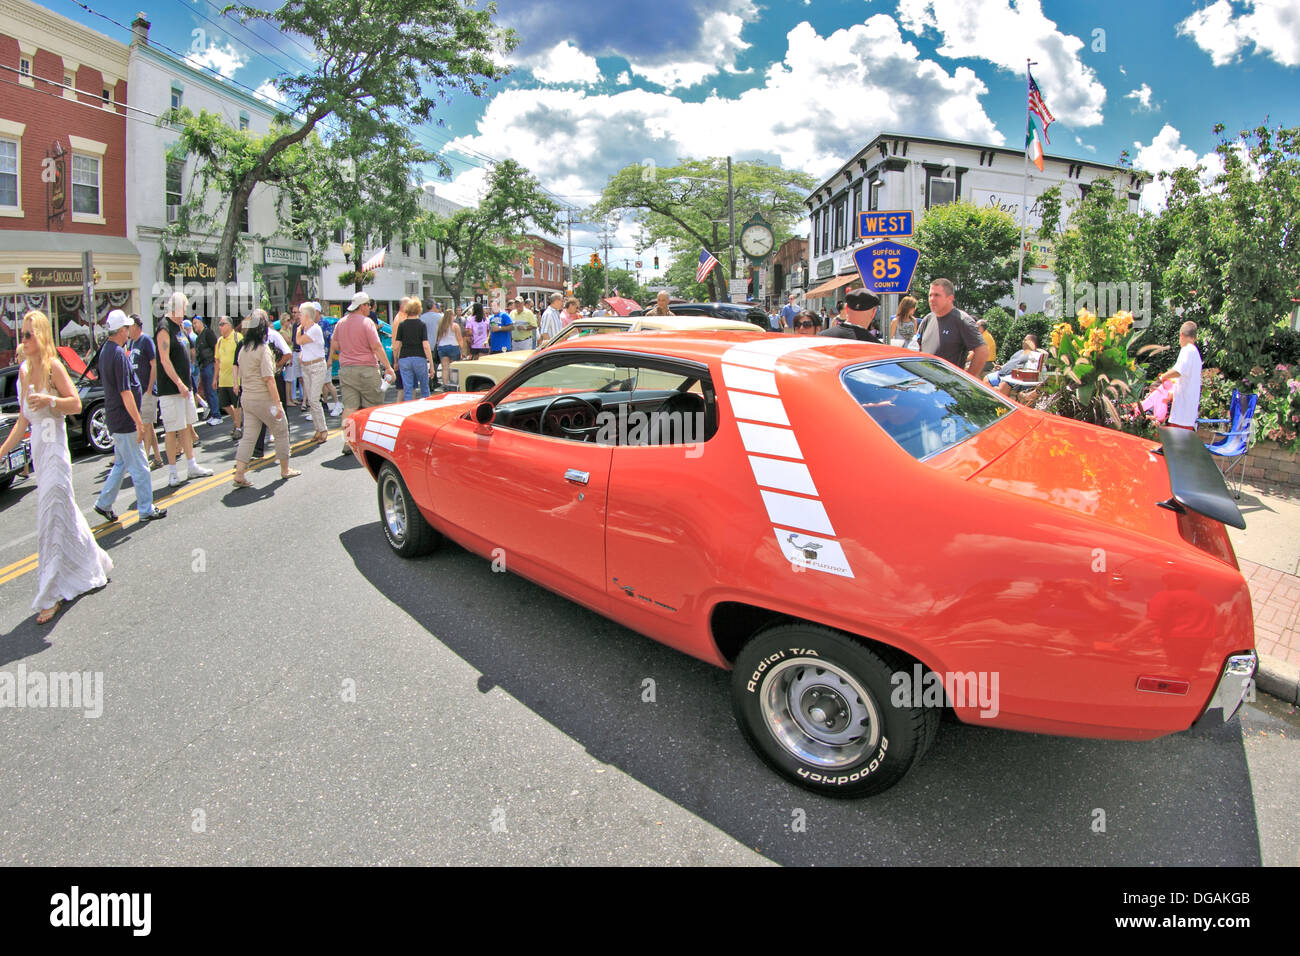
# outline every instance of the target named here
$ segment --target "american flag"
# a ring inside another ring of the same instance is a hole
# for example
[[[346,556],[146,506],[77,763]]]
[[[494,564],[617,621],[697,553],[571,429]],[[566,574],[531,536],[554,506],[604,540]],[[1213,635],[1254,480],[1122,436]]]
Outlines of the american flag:
[[[703,282],[713,268],[718,265],[718,260],[710,253],[706,250],[702,250],[699,259],[696,275],[696,283]]]
[[[1055,119],[1045,103],[1040,90],[1029,71],[1027,71],[1028,81],[1028,107],[1030,112],[1038,116],[1042,123],[1041,134],[1045,142],[1050,144],[1050,140],[1047,136],[1047,129]]]
[[[385,258],[386,248],[382,248],[361,266],[361,271],[366,272],[375,270],[383,266]]]

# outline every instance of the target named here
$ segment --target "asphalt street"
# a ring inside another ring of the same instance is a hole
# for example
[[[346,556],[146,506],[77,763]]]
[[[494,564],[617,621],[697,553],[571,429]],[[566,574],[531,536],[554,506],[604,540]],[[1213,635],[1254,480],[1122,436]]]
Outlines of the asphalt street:
[[[333,441],[294,454],[303,477],[281,482],[271,459],[250,475],[257,489],[231,489],[232,442],[226,429],[201,427],[200,460],[218,472],[168,495],[164,470],[153,474],[166,520],[101,532],[116,565],[109,586],[69,604],[51,628],[34,624],[35,495],[30,480],[0,496],[0,669],[103,673],[102,716],[75,709],[0,708],[0,863],[62,864],[954,864],[1300,864],[1300,830],[1292,802],[1300,787],[1300,716],[1262,697],[1229,724],[1146,743],[1084,741],[945,724],[928,756],[899,787],[870,800],[846,802],[817,797],[777,779],[745,745],[729,712],[727,674],[653,643],[450,544],[428,558],[406,562],[391,554],[379,526],[374,481]],[[109,459],[79,453],[73,480],[87,517]],[[294,411],[294,440],[310,436],[310,422]],[[134,515],[128,483],[116,511]]]

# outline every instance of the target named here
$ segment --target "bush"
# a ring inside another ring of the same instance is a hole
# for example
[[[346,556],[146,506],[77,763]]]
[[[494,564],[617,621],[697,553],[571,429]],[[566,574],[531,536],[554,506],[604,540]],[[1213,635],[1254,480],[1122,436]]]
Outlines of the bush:
[[[1008,311],[1000,307],[995,306],[984,313],[982,317],[987,324],[989,333],[993,338],[998,350],[998,354],[990,356],[990,360],[996,363],[1005,362],[1015,350],[1007,350],[1007,343],[1008,336],[1012,323],[1012,316]]]
[[[1162,349],[1139,352],[1138,363],[1145,368],[1147,378],[1153,380],[1162,373],[1172,368],[1176,361],[1179,353],[1179,332],[1184,319],[1176,314],[1170,313],[1152,320],[1136,343],[1142,350],[1149,346],[1166,346]]]
[[[1264,347],[1265,367],[1274,367],[1278,365],[1295,366],[1300,365],[1300,332],[1286,327],[1279,327],[1274,330]]]
[[[1004,342],[999,340],[999,351],[1005,353],[1004,361],[1008,360],[1020,347],[1025,335],[1031,333],[1037,335],[1040,349],[1048,349],[1050,342],[1050,335],[1053,324],[1052,320],[1042,313],[1031,313],[1013,320]]]

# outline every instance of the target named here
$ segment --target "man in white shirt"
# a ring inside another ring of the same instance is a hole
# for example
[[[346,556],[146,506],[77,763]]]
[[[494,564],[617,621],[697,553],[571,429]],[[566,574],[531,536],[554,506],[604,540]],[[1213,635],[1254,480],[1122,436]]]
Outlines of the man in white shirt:
[[[1158,382],[1175,380],[1174,393],[1167,425],[1195,431],[1199,408],[1202,379],[1202,359],[1196,344],[1197,325],[1189,320],[1180,327],[1180,350],[1178,358],[1173,368],[1159,376]]]
[[[560,309],[560,305],[563,301],[563,296],[558,293],[551,294],[549,307],[544,311],[539,324],[539,347],[546,345],[551,339],[559,335],[564,327],[564,321]]]

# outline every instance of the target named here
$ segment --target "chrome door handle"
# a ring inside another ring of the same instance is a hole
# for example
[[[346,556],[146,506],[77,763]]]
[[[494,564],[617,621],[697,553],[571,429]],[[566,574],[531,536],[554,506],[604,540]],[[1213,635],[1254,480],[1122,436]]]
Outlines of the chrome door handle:
[[[589,483],[589,473],[577,469],[571,468],[566,471],[564,476],[566,481],[571,481],[585,485]]]

